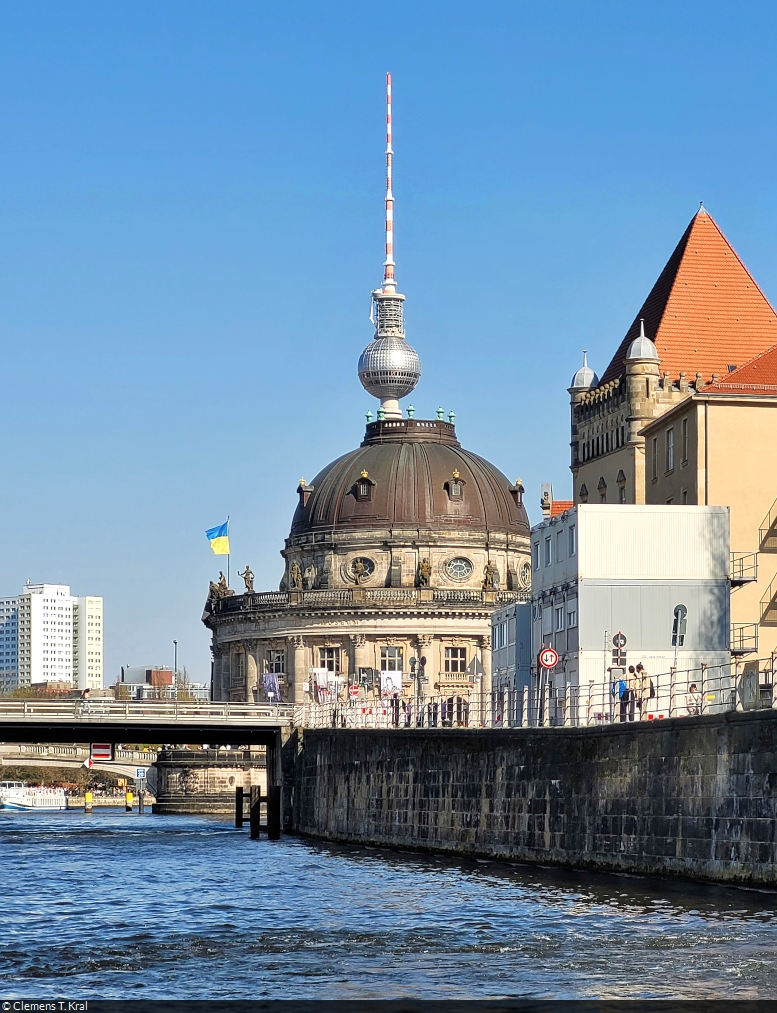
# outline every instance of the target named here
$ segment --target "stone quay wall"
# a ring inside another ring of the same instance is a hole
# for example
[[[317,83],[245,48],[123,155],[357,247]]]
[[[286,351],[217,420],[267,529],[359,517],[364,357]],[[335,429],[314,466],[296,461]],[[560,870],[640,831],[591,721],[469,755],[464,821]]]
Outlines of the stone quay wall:
[[[670,874],[713,881],[777,887],[777,711],[765,710],[602,727],[495,730],[308,730],[296,732],[284,747],[287,785],[293,777],[290,830],[328,840],[642,874]]]

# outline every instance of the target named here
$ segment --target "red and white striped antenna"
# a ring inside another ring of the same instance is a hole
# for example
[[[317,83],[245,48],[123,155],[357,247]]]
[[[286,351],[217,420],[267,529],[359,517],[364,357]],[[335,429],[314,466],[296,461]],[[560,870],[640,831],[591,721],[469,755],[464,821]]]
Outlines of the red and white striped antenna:
[[[394,276],[394,265],[393,204],[393,159],[392,136],[392,84],[391,73],[386,74],[386,95],[387,101],[386,124],[386,196],[385,201],[386,223],[386,258],[384,264],[383,292],[393,294],[396,290],[396,284]]]

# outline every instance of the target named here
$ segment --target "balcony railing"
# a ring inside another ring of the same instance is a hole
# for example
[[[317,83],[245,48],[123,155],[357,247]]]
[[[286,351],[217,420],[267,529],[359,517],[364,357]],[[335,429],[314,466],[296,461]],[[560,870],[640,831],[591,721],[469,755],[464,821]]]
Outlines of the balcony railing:
[[[770,508],[769,512],[762,522],[759,529],[759,534],[760,550],[763,552],[777,552],[777,499]]]
[[[368,605],[410,606],[439,603],[477,607],[500,605],[531,600],[529,589],[517,591],[456,588],[403,588],[357,587],[355,588],[306,590],[302,591],[249,593],[221,598],[214,603],[214,613],[225,614],[259,611],[269,611],[299,607],[309,608],[346,607]]]
[[[739,623],[734,623],[731,627],[731,634],[730,649],[732,655],[742,655],[752,653],[758,651],[758,632],[759,628],[757,623],[751,623],[747,624]]]
[[[758,553],[731,552],[730,559],[730,579],[732,587],[739,587],[757,581],[758,571]]]
[[[760,601],[761,615],[761,623],[765,625],[777,625],[777,575],[775,575],[762,597]]]

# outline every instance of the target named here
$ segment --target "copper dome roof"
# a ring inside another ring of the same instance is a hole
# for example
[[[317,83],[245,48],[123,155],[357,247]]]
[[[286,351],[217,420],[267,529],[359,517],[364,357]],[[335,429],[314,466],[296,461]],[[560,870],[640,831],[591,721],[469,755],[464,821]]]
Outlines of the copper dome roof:
[[[405,419],[369,423],[362,446],[327,465],[308,486],[300,486],[300,502],[292,521],[291,538],[313,531],[399,527],[493,531],[528,536],[531,528],[521,498],[523,490],[513,485],[494,465],[461,447],[456,437],[454,426],[448,422]],[[368,499],[364,497],[365,487],[363,480],[369,482]]]

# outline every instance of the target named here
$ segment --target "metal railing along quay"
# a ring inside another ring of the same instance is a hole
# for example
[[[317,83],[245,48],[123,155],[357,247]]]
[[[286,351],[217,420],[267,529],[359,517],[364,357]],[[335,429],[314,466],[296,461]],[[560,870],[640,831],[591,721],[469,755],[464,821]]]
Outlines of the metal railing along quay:
[[[579,727],[638,721],[651,721],[733,711],[777,707],[774,685],[776,659],[774,655],[766,658],[648,674],[644,694],[629,687],[627,680],[604,677],[582,686],[554,686],[552,679],[533,679],[533,684],[519,689],[503,689],[484,694],[476,690],[409,698],[369,698],[302,705],[295,708],[294,724],[302,727],[372,729],[411,728],[437,729],[456,728]]]

